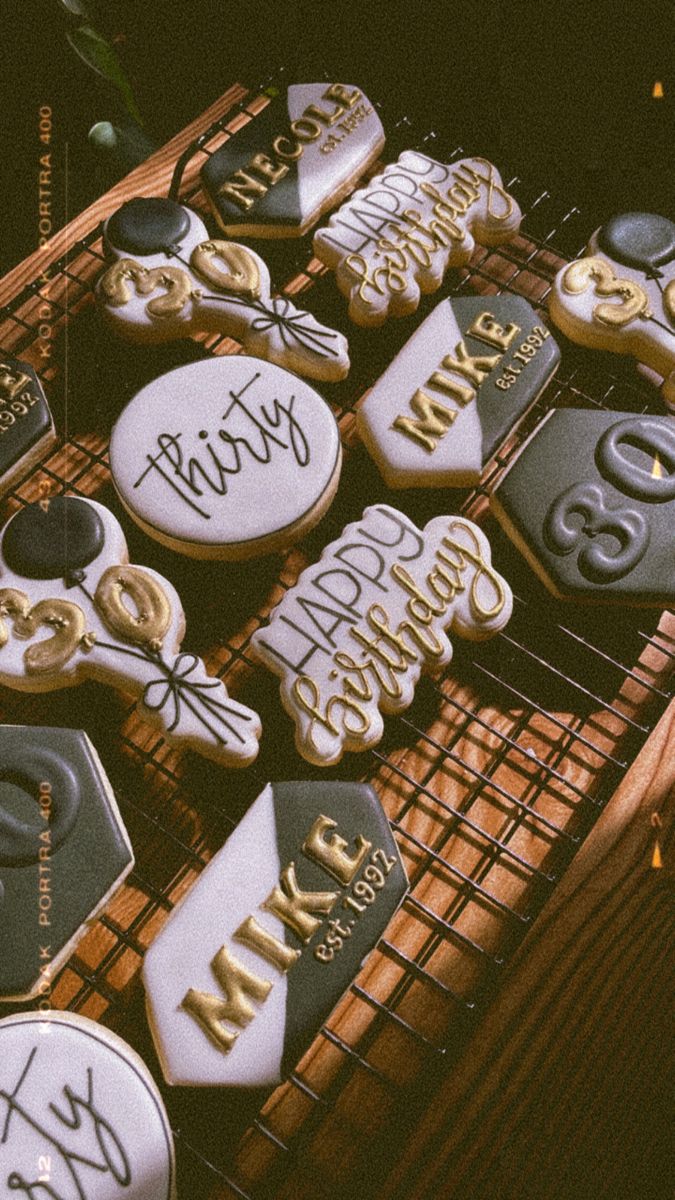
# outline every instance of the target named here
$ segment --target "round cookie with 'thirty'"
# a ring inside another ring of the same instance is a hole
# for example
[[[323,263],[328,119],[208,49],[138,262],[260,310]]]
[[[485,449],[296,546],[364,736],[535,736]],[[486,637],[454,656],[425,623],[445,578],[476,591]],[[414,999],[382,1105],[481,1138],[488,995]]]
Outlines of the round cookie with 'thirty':
[[[341,444],[336,422],[327,404],[308,384],[278,366],[243,356],[225,356],[190,364],[163,375],[139,391],[120,416],[111,434],[110,459],[113,481],[124,507],[147,534],[181,554],[204,559],[241,560],[285,549],[316,524],[327,510],[338,486],[341,464]]]
[[[108,1029],[78,1014],[49,1011],[19,1014],[0,1020],[0,1124],[4,1132],[0,1144],[0,1191],[2,1195],[76,1197],[81,1200],[176,1200],[174,1144],[165,1108],[156,1085],[144,1062],[128,1044]]]

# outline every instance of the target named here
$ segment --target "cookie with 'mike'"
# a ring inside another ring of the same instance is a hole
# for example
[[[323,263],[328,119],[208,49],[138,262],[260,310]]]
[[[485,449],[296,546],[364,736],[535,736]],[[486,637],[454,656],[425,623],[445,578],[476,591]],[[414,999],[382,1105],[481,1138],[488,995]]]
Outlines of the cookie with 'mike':
[[[201,218],[191,209],[165,198],[135,198],[125,203],[106,221],[105,244],[116,260],[97,281],[97,300],[106,321],[123,336],[137,342],[156,343],[184,337],[197,332],[215,332],[240,340],[246,351],[310,378],[332,381],[344,378],[349,370],[348,346],[344,335],[320,324],[309,312],[297,308],[287,296],[271,296],[270,274],[262,258],[251,249],[226,240],[210,239]]]
[[[672,418],[652,415],[630,416],[620,412],[561,409],[550,413],[524,446],[491,498],[491,506],[500,522],[545,584],[556,596],[598,603],[669,606],[675,599],[675,428]]]
[[[55,438],[53,419],[40,381],[33,367],[0,349],[0,494],[10,490],[14,483],[38,461]]]
[[[78,1014],[51,1011],[18,1014],[0,1020],[0,1122],[3,1132],[0,1142],[0,1181],[5,1196],[72,1198],[79,1200],[175,1200],[176,1190],[173,1138],[160,1093],[145,1063],[128,1044],[108,1029]]]
[[[398,850],[377,795],[368,785],[355,783],[293,782],[268,784],[176,910],[146,953],[143,970],[149,1019],[164,1073],[169,1083],[193,1085],[273,1086],[295,1065],[354,978],[406,894],[407,881]]]
[[[477,482],[486,463],[536,400],[557,369],[561,354],[552,336],[524,298],[507,294],[493,297],[454,297],[443,300],[419,327],[367,395],[357,413],[357,429],[388,485],[393,488],[460,486]]]
[[[555,278],[549,301],[550,315],[563,332],[574,341],[586,346],[631,355],[662,379],[661,393],[667,407],[675,413],[675,223],[657,214],[626,213],[615,217],[594,233],[589,243],[587,256],[562,268]]]
[[[286,548],[319,521],[331,503],[340,479],[341,445],[337,424],[327,404],[308,384],[279,367],[244,356],[222,356],[183,366],[151,382],[132,399],[113,428],[110,446],[110,462],[114,485],[131,516],[148,534],[178,552],[197,558],[244,559]]]
[[[0,1001],[23,1000],[50,990],[50,983],[98,914],[103,910],[133,866],[133,852],[110,785],[94,747],[82,730],[0,726]]]
[[[512,238],[520,227],[521,213],[516,201],[505,189],[497,169],[484,158],[468,158],[446,165],[416,151],[407,151],[347,201],[314,236],[314,251],[318,258],[335,271],[338,286],[349,301],[349,316],[360,326],[378,326],[390,315],[400,318],[416,310],[421,296],[438,290],[447,267],[467,264],[477,242],[490,246],[500,244]]]
[[[300,237],[316,223],[322,213],[339,203],[379,154],[385,139],[381,121],[365,95],[351,84],[295,84],[276,95],[262,112],[227,139],[208,159],[201,171],[202,181],[217,220],[228,235],[267,237]]]

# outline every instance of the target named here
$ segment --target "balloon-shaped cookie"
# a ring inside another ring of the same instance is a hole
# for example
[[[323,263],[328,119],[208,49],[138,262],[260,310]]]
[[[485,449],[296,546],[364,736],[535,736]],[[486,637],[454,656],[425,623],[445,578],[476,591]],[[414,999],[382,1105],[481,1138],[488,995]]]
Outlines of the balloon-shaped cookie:
[[[247,352],[310,378],[333,382],[345,377],[349,369],[348,345],[343,335],[320,324],[310,313],[299,309],[285,296],[272,297],[269,272],[262,258],[252,250],[234,242],[209,238],[205,225],[195,212],[167,198],[135,198],[125,203],[105,223],[105,242],[116,261],[102,274],[97,285],[97,299],[106,318],[122,335],[139,342],[155,343],[188,336],[192,332],[214,331],[240,340]]]
[[[206,756],[230,766],[244,766],[256,757],[261,727],[257,713],[229,698],[223,682],[208,675],[202,660],[192,653],[179,653],[186,620],[174,586],[153,570],[129,564],[125,539],[120,524],[108,509],[93,500],[61,496],[17,511],[0,532],[0,682],[22,691],[37,692],[72,686],[89,677],[116,684],[139,695],[140,712],[172,742],[187,744]]]

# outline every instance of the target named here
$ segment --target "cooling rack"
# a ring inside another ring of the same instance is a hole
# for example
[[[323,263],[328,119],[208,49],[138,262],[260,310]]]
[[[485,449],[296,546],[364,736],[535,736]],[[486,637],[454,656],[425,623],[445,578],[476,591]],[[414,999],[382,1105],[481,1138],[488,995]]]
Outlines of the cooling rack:
[[[215,334],[142,350],[112,339],[97,318],[91,288],[104,263],[100,229],[104,218],[132,194],[171,194],[207,213],[197,174],[204,159],[270,102],[274,84],[251,89],[236,84],[204,115],[0,282],[0,345],[37,367],[61,433],[55,447],[4,498],[3,518],[28,502],[65,491],[102,500],[118,514],[129,537],[130,560],[149,565],[174,581],[186,609],[189,642],[236,697],[259,710],[265,727],[260,758],[244,772],[228,772],[171,748],[141,720],[129,697],[87,683],[73,691],[32,697],[0,689],[0,719],[21,724],[67,725],[87,730],[106,767],[134,845],[136,869],[52,985],[51,1003],[101,1020],[128,1038],[161,1078],[145,1022],[139,972],[144,950],[268,779],[319,778],[321,773],[297,757],[275,679],[249,658],[250,638],[306,564],[371,502],[393,502],[421,526],[439,511],[461,511],[487,528],[497,569],[511,582],[516,597],[513,621],[494,641],[481,645],[456,641],[454,659],[440,677],[423,680],[410,710],[386,722],[382,744],[368,754],[347,756],[331,777],[369,780],[383,801],[409,874],[411,893],[353,985],[296,1069],[273,1094],[164,1088],[176,1140],[181,1197],[301,1200],[377,1196],[408,1137],[500,990],[508,963],[668,705],[674,617],[648,609],[590,610],[555,601],[489,518],[488,497],[523,441],[552,405],[660,412],[659,397],[626,362],[576,348],[561,338],[562,365],[532,410],[485,469],[479,488],[443,492],[389,493],[355,435],[354,413],[365,393],[441,295],[515,293],[527,297],[545,319],[550,282],[563,261],[581,252],[589,232],[577,207],[498,163],[525,216],[521,234],[505,248],[477,249],[468,268],[449,272],[442,290],[414,315],[375,332],[348,327],[345,303],[306,239],[263,246],[274,282],[287,294],[312,293],[308,304],[318,319],[349,333],[352,369],[346,381],[321,388],[338,418],[346,460],[337,499],[320,525],[287,554],[241,567],[188,562],[144,538],[121,513],[110,482],[106,438],[118,412],[137,389],[164,370],[209,355],[237,353],[238,343]],[[387,161],[412,145],[448,163],[463,154],[382,104]]]

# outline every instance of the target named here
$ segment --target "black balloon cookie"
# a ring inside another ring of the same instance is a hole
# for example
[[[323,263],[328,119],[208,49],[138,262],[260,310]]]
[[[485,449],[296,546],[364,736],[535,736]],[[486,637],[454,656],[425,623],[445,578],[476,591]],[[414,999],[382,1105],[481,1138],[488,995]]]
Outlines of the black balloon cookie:
[[[675,425],[669,416],[626,416],[623,412],[564,410],[552,411],[526,444],[490,499],[497,518],[546,585],[556,596],[594,602],[665,605],[675,601]]]
[[[449,266],[462,266],[470,260],[476,242],[495,246],[512,238],[520,228],[521,212],[514,198],[505,189],[497,169],[484,158],[468,158],[446,165],[415,151],[407,151],[347,201],[314,236],[314,253],[329,267],[335,270],[338,286],[349,301],[349,316],[361,326],[378,326],[390,315],[401,318],[417,309],[421,295],[438,290]]]
[[[116,260],[97,281],[97,300],[106,319],[121,335],[138,342],[155,343],[188,336],[192,332],[214,331],[240,340],[248,352],[312,378],[330,381],[344,379],[349,369],[348,345],[343,335],[320,324],[310,313],[297,308],[287,296],[272,297],[269,272],[263,260],[253,250],[233,242],[209,238],[206,228],[197,213],[171,200],[162,198],[137,198],[127,202],[108,219],[105,226],[105,243]]]
[[[352,981],[406,894],[407,880],[391,830],[376,794],[365,783],[275,783],[266,787],[169,920],[145,956],[143,972],[150,1023],[163,1071],[169,1083],[195,1085],[271,1086],[279,1082],[297,1062]]]
[[[81,730],[0,726],[0,1000],[22,1000],[50,990],[51,982],[95,917],[103,910],[134,864],[133,853],[112,790],[94,747]]]
[[[483,467],[541,393],[556,370],[561,356],[552,336],[525,298],[507,294],[493,297],[460,297],[443,299],[419,327],[367,395],[357,413],[357,428],[389,487],[438,487],[474,484],[480,477]]]
[[[33,367],[0,349],[0,494],[10,489],[16,480],[41,458],[55,436],[52,416],[39,379]]]
[[[327,404],[307,383],[277,366],[244,356],[223,356],[193,363],[167,373],[144,387],[129,403],[112,430],[109,461],[115,486],[130,515],[149,535],[179,552],[196,558],[243,559],[285,548],[316,524],[331,503],[340,477],[341,445],[337,424]]]
[[[281,702],[295,723],[296,748],[307,760],[323,767],[338,762],[345,750],[363,751],[376,745],[383,733],[383,713],[400,712],[411,704],[421,672],[437,670],[449,662],[454,651],[446,631],[477,641],[492,636],[508,623],[513,605],[510,587],[492,565],[489,542],[480,528],[463,517],[438,516],[420,530],[404,513],[383,504],[366,508],[361,519],[346,526],[339,538],[324,548],[319,561],[306,568],[270,615],[269,625],[253,633],[251,652],[281,679]]]
[[[253,120],[240,129],[210,156],[200,174],[216,217],[227,234],[266,237],[302,236],[327,209],[337,204],[378,155],[385,141],[381,121],[365,95],[352,85],[319,83],[292,85],[274,97],[271,103]]]
[[[0,1020],[0,1194],[50,1200],[175,1200],[176,1188],[173,1140],[165,1108],[151,1074],[136,1052],[116,1034],[81,1015],[53,1012],[19,1014]]]
[[[180,652],[186,620],[174,586],[152,569],[129,564],[126,543],[120,524],[107,508],[89,499],[59,496],[44,504],[30,505],[14,514],[0,532],[0,682],[22,691],[37,692],[73,686],[88,677],[115,684],[138,695],[141,714],[173,742],[186,744],[225,765],[244,766],[256,757],[261,726],[257,713],[230,698],[222,681],[207,674],[203,661],[194,654]]]
[[[656,214],[626,213],[613,218],[593,234],[588,246],[587,256],[564,267],[557,274],[549,300],[550,314],[563,332],[574,341],[586,346],[631,355],[662,379],[661,392],[667,407],[675,412],[675,223]]]

